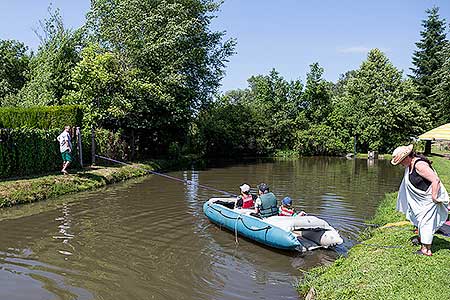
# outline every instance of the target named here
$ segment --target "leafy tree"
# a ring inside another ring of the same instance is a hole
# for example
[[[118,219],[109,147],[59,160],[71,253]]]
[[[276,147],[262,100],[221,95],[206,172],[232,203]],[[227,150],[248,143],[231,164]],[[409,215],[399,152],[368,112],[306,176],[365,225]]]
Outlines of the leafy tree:
[[[233,97],[246,92],[242,91],[231,91],[220,98],[206,109],[201,110],[196,123],[198,130],[197,143],[202,153],[211,156],[227,156],[251,154],[255,154],[255,135],[251,110],[250,107],[241,101],[237,100]]]
[[[208,103],[212,94],[216,90],[223,75],[224,64],[234,50],[234,40],[223,41],[224,32],[212,32],[209,27],[212,18],[219,5],[210,0],[184,0],[180,1],[152,0],[93,0],[86,28],[91,35],[102,47],[117,54],[126,73],[134,69],[133,83],[137,102],[134,118],[130,118],[130,126],[142,127],[158,131],[171,126],[174,127],[175,137],[186,133],[189,123],[197,109]]]
[[[78,50],[81,40],[80,32],[75,32],[65,28],[61,17],[58,10],[54,11],[49,10],[50,17],[41,23],[43,34],[39,36],[41,40],[41,44],[36,54],[30,61],[30,81],[28,81],[18,95],[18,105],[32,106],[33,105],[58,105],[63,104],[62,98],[68,91],[72,89],[71,72],[79,60]]]
[[[305,109],[306,117],[307,115],[308,120],[314,124],[324,123],[330,112],[331,108],[331,91],[332,85],[324,80],[322,77],[324,70],[318,63],[310,64],[310,71],[307,75],[307,80],[304,93],[303,94],[303,101],[302,105]]]
[[[257,151],[261,154],[270,154],[279,149],[283,150],[292,149],[294,142],[294,137],[295,131],[298,127],[299,115],[301,111],[301,105],[303,85],[298,80],[289,82],[284,79],[276,70],[272,70],[269,75],[263,75],[253,76],[248,80],[249,84],[249,96],[245,99],[251,109],[253,121],[255,126]]]
[[[335,98],[335,106],[330,120],[338,132],[342,131],[345,138],[356,136],[358,140],[359,151],[376,150],[384,152],[390,151],[397,145],[422,132],[423,128],[429,127],[429,120],[425,111],[415,102],[411,100],[416,91],[411,81],[402,79],[402,73],[396,69],[385,55],[378,48],[369,52],[367,59],[345,85],[343,94]],[[347,146],[351,141],[347,141]]]
[[[338,155],[347,152],[348,148],[343,141],[337,132],[331,127],[327,125],[323,124],[313,124],[311,127],[305,130],[299,130],[296,132],[295,149],[299,154],[306,155]]]
[[[413,78],[419,92],[418,99],[422,106],[426,108],[433,116],[434,124],[438,123],[442,115],[441,104],[432,95],[434,90],[439,83],[439,76],[436,76],[434,73],[439,71],[443,63],[443,57],[439,54],[448,42],[446,38],[446,23],[445,19],[440,19],[438,7],[434,7],[426,11],[429,17],[421,22],[424,29],[421,33],[421,40],[416,43],[417,49],[413,55],[413,63],[415,67],[410,69],[413,71]]]
[[[15,95],[23,86],[26,83],[29,69],[29,64],[30,56],[27,52],[28,48],[23,43],[13,40],[0,40],[0,105],[5,104],[1,102],[7,96]]]
[[[83,105],[85,113],[84,120],[88,126],[93,125],[104,127],[120,127],[132,108],[132,104],[128,95],[128,81],[130,74],[125,73],[118,58],[114,53],[106,51],[97,45],[91,44],[84,48],[81,53],[81,61],[74,68],[71,77],[73,88],[64,98],[64,102]]]

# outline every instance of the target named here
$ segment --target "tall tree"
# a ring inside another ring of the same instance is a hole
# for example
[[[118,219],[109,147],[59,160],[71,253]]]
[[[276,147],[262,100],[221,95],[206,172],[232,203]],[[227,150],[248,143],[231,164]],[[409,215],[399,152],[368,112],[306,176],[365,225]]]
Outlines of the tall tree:
[[[323,76],[324,69],[317,63],[310,64],[310,70],[307,75],[307,79],[304,93],[303,94],[303,104],[302,104],[305,109],[306,116],[311,123],[316,124],[325,122],[331,110],[331,91],[332,85],[324,80],[322,76]]]
[[[345,85],[343,94],[335,100],[335,107],[331,118],[336,129],[347,133],[349,137],[357,136],[359,151],[376,150],[384,152],[390,151],[397,145],[402,142],[408,141],[410,137],[418,135],[425,128],[429,125],[429,120],[424,110],[411,98],[416,92],[415,88],[411,81],[402,79],[402,73],[394,67],[387,57],[378,48],[369,52],[367,59]]]
[[[81,52],[81,61],[74,67],[71,77],[71,81],[73,85],[73,90],[69,91],[64,98],[64,103],[77,104],[84,106],[84,119],[85,125],[90,126],[92,125],[109,128],[119,128],[123,126],[126,118],[132,109],[132,96],[129,90],[132,74],[123,72],[126,71],[121,67],[120,61],[116,55],[94,44],[89,44]]]
[[[40,38],[41,42],[36,55],[31,59],[30,66],[30,79],[20,92],[17,105],[23,105],[27,106],[34,105],[58,105],[63,104],[62,98],[67,92],[73,88],[71,78],[71,73],[79,59],[78,49],[80,45],[80,37],[79,32],[73,31],[65,28],[63,22],[62,18],[58,10],[53,11],[49,9],[50,17],[41,22],[42,33],[36,32]]]
[[[439,52],[440,58],[443,62],[440,68],[434,74],[437,84],[434,88],[433,93],[431,96],[436,102],[441,104],[440,109],[440,119],[438,119],[439,125],[444,124],[450,122],[450,43],[448,43],[440,53]]]
[[[30,56],[27,52],[27,48],[23,43],[13,40],[0,40],[0,105],[4,104],[4,97],[16,94],[23,86],[27,80]]]
[[[294,135],[295,131],[298,127],[298,117],[302,109],[301,105],[303,85],[300,81],[296,80],[288,82],[274,69],[267,75],[261,75],[253,76],[248,79],[249,87],[249,96],[246,100],[252,111],[253,119],[257,133],[256,138],[257,149],[259,153],[269,154],[278,149],[292,149],[294,141]]]
[[[416,45],[418,49],[414,52],[412,60],[415,67],[410,69],[413,71],[413,78],[419,92],[418,99],[421,105],[426,108],[433,118],[435,125],[442,116],[441,104],[432,97],[433,91],[439,82],[435,80],[440,78],[433,74],[439,70],[443,63],[442,56],[439,54],[448,42],[446,38],[446,23],[445,19],[441,19],[439,15],[439,7],[434,7],[427,10],[428,18],[422,21],[423,30],[420,33],[421,39]]]
[[[211,20],[220,5],[211,0],[93,0],[88,17],[87,30],[102,47],[117,54],[123,68],[136,70],[133,83],[135,87],[136,103],[133,117],[129,118],[131,127],[142,127],[158,131],[168,131],[168,128],[174,128],[174,133],[184,136],[195,111],[210,100],[213,92],[217,90],[224,72],[224,64],[234,51],[234,40],[223,40],[224,32],[215,32],[210,29]]]

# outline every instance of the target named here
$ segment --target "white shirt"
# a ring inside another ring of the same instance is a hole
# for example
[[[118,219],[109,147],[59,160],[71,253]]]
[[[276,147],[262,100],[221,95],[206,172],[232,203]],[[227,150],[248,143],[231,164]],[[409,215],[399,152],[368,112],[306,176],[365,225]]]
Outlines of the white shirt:
[[[60,152],[62,153],[68,150],[70,150],[71,152],[72,147],[70,134],[66,131],[63,131],[57,138],[57,139],[60,144]]]

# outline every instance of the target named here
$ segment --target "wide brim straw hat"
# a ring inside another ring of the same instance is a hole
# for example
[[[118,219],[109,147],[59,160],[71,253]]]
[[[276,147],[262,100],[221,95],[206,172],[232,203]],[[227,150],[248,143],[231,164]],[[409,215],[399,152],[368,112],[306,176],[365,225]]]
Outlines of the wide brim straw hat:
[[[412,151],[413,149],[413,145],[411,144],[407,146],[400,146],[396,148],[393,152],[392,157],[393,155],[391,162],[392,165],[397,165],[403,161]]]

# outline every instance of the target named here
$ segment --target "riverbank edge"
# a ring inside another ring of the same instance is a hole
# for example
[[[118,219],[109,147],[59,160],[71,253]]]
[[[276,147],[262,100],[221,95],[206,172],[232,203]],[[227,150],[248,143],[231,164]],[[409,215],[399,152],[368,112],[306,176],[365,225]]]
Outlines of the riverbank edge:
[[[367,223],[379,225],[380,227],[365,230],[360,235],[358,244],[351,248],[346,257],[340,257],[330,265],[315,268],[303,273],[302,278],[298,281],[297,288],[300,298],[312,300],[333,299],[363,299],[367,300],[376,299],[445,299],[450,293],[450,288],[444,278],[450,278],[450,268],[446,267],[450,258],[450,238],[439,235],[435,235],[432,248],[434,256],[430,257],[414,254],[419,247],[412,244],[411,239],[416,236],[413,232],[413,226],[406,220],[404,216],[395,210],[397,193],[388,193],[381,202],[373,219]],[[437,171],[441,180],[446,186],[450,186],[450,160],[438,157],[433,157],[433,166]]]
[[[149,175],[149,171],[164,171],[177,169],[190,164],[195,161],[195,158],[187,157],[171,160],[155,160],[138,163],[133,163],[129,165],[93,166],[78,170],[72,170],[70,174],[66,175],[59,173],[53,173],[35,176],[27,178],[15,178],[5,179],[0,182],[0,207],[6,207],[46,200],[59,196],[96,189],[108,185],[143,176]]]

